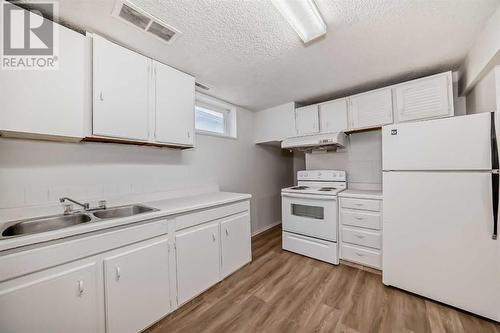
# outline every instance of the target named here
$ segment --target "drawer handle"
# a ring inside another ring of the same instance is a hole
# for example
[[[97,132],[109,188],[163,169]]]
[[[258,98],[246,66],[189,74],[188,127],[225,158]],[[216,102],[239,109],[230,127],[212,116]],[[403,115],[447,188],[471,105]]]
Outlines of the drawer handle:
[[[364,204],[358,203],[357,203],[354,205],[362,207],[363,205],[364,207]]]
[[[119,266],[117,267],[116,268],[116,279],[117,281],[120,280],[121,276],[121,271]]]
[[[78,288],[79,296],[82,296],[84,292],[84,284],[83,280],[79,280],[78,283]]]
[[[361,257],[365,256],[364,255],[364,254],[358,252],[354,252],[357,253],[355,254]]]
[[[363,235],[359,235],[355,234],[356,237],[360,239],[362,239],[366,237]]]
[[[364,220],[364,218],[362,217],[355,217],[356,220]]]

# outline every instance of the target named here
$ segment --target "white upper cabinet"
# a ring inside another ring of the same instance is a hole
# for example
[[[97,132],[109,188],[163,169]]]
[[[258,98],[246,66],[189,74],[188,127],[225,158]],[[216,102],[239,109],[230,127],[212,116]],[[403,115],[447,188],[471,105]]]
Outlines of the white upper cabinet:
[[[311,105],[298,108],[295,109],[295,116],[296,134],[300,136],[300,135],[304,135],[315,134],[319,132],[319,123],[318,106],[316,103],[315,105]]]
[[[176,247],[177,276],[178,294],[178,302],[181,304],[196,296],[216,283],[220,280],[219,222],[215,222],[193,227],[177,233],[175,237]]]
[[[93,59],[94,79],[93,85],[94,99],[92,132],[93,136],[186,147],[192,147],[194,143],[194,118],[195,78],[168,66],[155,61],[108,41],[100,36],[94,35]]]
[[[1,70],[0,79],[0,133],[5,136],[25,136],[44,139],[78,141],[84,137],[84,117],[89,108],[88,98],[89,92],[88,84],[90,77],[90,64],[85,61],[87,47],[84,35],[75,32],[62,26],[58,26],[59,51],[58,56],[58,70]],[[0,27],[0,34],[3,35],[3,23]],[[12,33],[22,33],[22,29],[17,30]],[[58,25],[50,20],[48,24]]]
[[[390,87],[367,92],[353,96],[351,97],[350,120],[350,129],[359,129],[364,128],[377,127],[392,123],[393,121],[392,91]]]
[[[86,260],[72,263],[43,271],[3,283],[0,288],[0,327],[2,332],[16,333],[35,332],[72,332],[77,333],[104,332],[99,323],[101,309],[99,305],[100,297],[97,283],[98,271],[96,262]]]
[[[169,272],[168,261],[168,238],[164,236],[160,239],[127,249],[120,249],[116,255],[112,255],[104,259],[104,269],[106,304],[106,333],[132,333],[141,331],[170,312]]]
[[[194,77],[158,62],[155,62],[155,108],[156,119],[155,134],[155,141],[160,143],[186,145],[191,147],[194,143],[194,111],[195,89],[195,81]]]
[[[273,144],[278,143],[286,138],[294,137],[296,135],[295,118],[295,102],[291,102],[283,104],[274,107],[259,111],[254,113],[254,130],[255,128],[254,137],[255,143],[269,143]]]
[[[347,130],[348,126],[348,98],[344,98],[319,104],[319,111],[320,129],[321,133],[326,133],[341,132]]]
[[[395,86],[395,121],[400,122],[454,116],[452,77],[451,71],[444,73],[411,81]]]
[[[150,59],[108,41],[100,36],[94,35],[93,42],[93,135],[98,136],[141,141],[149,141],[149,111],[148,107],[149,95],[149,87],[151,83]]]
[[[232,216],[225,220],[221,221],[220,228],[221,228],[222,262],[221,271],[222,279],[251,261],[251,243],[250,216],[247,211],[243,214]]]

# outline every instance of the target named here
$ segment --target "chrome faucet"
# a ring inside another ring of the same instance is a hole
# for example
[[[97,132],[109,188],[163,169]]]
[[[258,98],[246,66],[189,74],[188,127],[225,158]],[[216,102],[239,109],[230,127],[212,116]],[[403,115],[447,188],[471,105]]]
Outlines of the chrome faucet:
[[[70,198],[66,197],[63,197],[59,199],[60,202],[64,204],[65,201],[68,201],[80,206],[85,210],[88,210],[90,207],[89,203],[83,203],[83,204]],[[70,204],[65,204],[64,207],[64,214],[68,214],[70,213],[72,209],[72,205]]]

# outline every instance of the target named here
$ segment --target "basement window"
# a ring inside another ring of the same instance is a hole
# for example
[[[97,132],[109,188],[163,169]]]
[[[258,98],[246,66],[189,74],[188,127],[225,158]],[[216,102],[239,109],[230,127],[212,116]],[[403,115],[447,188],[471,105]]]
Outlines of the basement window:
[[[209,96],[199,93],[196,94],[195,109],[195,127],[198,134],[212,135],[232,138],[236,138],[236,109],[234,106]]]

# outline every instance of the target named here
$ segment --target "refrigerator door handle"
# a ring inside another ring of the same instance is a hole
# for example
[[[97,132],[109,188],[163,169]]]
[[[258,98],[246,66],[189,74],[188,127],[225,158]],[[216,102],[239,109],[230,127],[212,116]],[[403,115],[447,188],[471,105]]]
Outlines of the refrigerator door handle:
[[[493,215],[493,228],[492,239],[495,240],[497,239],[498,227],[498,220],[499,198],[499,186],[500,176],[498,172],[499,166],[499,161],[497,141],[496,131],[495,124],[495,112],[491,112],[491,128],[490,132],[491,140],[491,150],[492,176],[492,193]]]

